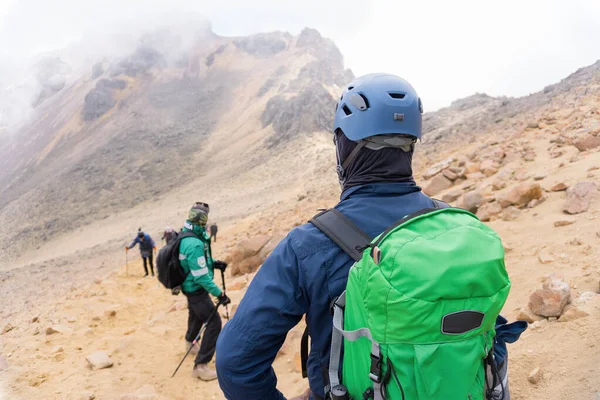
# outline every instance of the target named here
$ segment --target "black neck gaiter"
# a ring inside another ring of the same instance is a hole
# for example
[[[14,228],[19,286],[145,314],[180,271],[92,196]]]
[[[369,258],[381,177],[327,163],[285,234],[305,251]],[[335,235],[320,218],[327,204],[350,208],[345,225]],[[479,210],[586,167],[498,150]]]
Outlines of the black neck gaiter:
[[[343,177],[340,181],[342,188],[342,192],[351,187],[372,183],[393,182],[415,182],[412,173],[412,156],[415,148],[412,145],[411,152],[406,152],[398,148],[387,147],[379,150],[373,150],[363,147],[356,156],[344,170]],[[336,135],[336,149],[338,157],[337,163],[339,168],[357,145],[357,142],[350,141],[343,133],[339,132],[334,134]]]

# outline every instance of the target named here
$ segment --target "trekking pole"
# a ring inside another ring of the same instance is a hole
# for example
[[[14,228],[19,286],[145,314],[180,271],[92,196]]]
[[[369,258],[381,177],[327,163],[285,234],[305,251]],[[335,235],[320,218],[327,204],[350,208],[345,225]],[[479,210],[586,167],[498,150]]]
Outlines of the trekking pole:
[[[128,278],[128,250],[126,250],[126,275]]]
[[[171,377],[172,378],[173,378],[194,346],[199,340],[203,333],[206,329],[208,324],[217,312],[218,308],[221,304],[221,302],[217,303],[214,311],[212,312],[207,320],[202,326],[198,334],[193,341],[191,345],[188,349],[186,353],[178,365]]]
[[[224,295],[226,291],[225,283],[225,279],[224,272],[225,271],[221,270],[222,282],[223,291]],[[229,316],[228,305],[225,305],[226,311],[226,319],[229,320],[230,318]]]

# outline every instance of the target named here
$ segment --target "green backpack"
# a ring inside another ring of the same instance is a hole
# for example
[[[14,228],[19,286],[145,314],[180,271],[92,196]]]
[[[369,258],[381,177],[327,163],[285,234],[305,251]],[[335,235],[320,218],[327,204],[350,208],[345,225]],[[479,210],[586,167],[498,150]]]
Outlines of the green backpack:
[[[504,264],[504,250],[500,237],[470,212],[436,203],[436,208],[426,209],[404,217],[372,241],[337,210],[328,210],[316,216],[310,221],[357,261],[350,270],[345,292],[333,303],[334,316],[327,396],[331,399],[418,400],[481,400],[494,397],[486,384],[486,367],[489,379],[496,320],[507,298],[511,286]],[[342,344],[344,355],[339,382]]]

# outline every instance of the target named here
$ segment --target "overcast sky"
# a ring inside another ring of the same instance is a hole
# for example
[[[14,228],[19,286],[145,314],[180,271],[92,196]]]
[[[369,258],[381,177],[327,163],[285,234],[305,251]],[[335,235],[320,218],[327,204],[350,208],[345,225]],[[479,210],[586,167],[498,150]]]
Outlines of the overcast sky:
[[[345,56],[346,65],[357,75],[373,72],[391,72],[409,80],[423,99],[426,112],[447,105],[454,100],[480,91],[493,95],[521,96],[540,90],[545,86],[558,81],[580,67],[594,63],[600,56],[600,0],[507,0],[499,1],[465,0],[395,1],[317,0],[292,1],[278,0],[223,0],[219,1],[185,0],[0,0],[0,61],[15,60],[32,53],[58,48],[80,39],[87,33],[107,32],[156,24],[171,18],[180,18],[197,13],[207,16],[212,22],[214,31],[222,35],[244,35],[261,31],[282,30],[296,34],[305,26],[313,27],[336,42]]]

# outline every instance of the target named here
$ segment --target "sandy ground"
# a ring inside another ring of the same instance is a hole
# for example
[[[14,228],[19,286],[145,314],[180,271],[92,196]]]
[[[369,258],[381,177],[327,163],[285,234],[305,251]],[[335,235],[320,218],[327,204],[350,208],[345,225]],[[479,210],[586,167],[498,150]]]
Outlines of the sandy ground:
[[[136,229],[137,218],[149,205],[143,205],[141,209],[105,222],[107,232],[122,235],[109,244],[98,238],[97,256],[92,252],[65,254],[57,252],[59,256],[20,268],[28,274],[14,274],[2,282],[3,303],[18,311],[23,300],[34,302],[27,312],[7,312],[4,306],[2,330],[9,324],[14,327],[0,336],[0,352],[9,366],[0,373],[0,399],[89,399],[92,393],[97,399],[119,399],[130,393],[148,393],[146,398],[183,399],[222,399],[217,383],[198,382],[191,377],[192,358],[187,359],[177,376],[171,380],[170,375],[182,356],[187,314],[183,297],[174,297],[154,279],[141,279],[142,269],[139,259],[129,262],[127,277],[121,241],[130,239],[118,229]],[[545,201],[534,208],[523,210],[515,221],[490,221],[490,226],[499,232],[507,248],[506,263],[513,285],[503,314],[512,320],[534,290],[550,275],[563,277],[571,286],[575,304],[589,315],[570,322],[545,321],[526,331],[518,342],[509,346],[511,395],[513,399],[556,400],[569,399],[598,400],[600,393],[600,298],[597,293],[600,279],[600,226],[597,219],[600,214],[600,200],[596,199],[587,212],[570,217],[576,222],[567,226],[555,227],[554,222],[568,217],[561,212],[566,192],[546,192]],[[321,192],[302,200],[296,195],[312,189],[294,187],[269,204],[274,206],[247,210],[247,216],[225,224],[214,250],[215,257],[222,257],[241,240],[255,234],[287,230],[311,217],[318,207],[327,207],[335,203],[337,194],[335,184],[320,185]],[[548,140],[540,140],[533,145],[541,158],[538,163],[526,165],[531,176],[542,170],[549,175],[538,182],[546,189],[558,182],[598,181],[594,167],[600,166],[600,152],[585,154],[569,163],[570,152],[557,159],[544,159]],[[299,326],[289,338],[275,364],[279,379],[279,388],[289,397],[300,393],[307,387],[298,370]],[[106,351],[115,363],[111,368],[95,371],[86,366],[85,356],[99,350]],[[239,302],[252,275],[228,281],[229,292],[235,304]],[[554,256],[554,262],[541,264],[537,254],[544,248]],[[536,366],[541,370],[541,381],[534,385],[526,378]],[[44,263],[58,263],[48,272],[38,276],[33,272]],[[160,227],[157,216],[148,217],[148,226]],[[46,335],[48,326],[63,332]],[[88,229],[103,233],[102,224]],[[178,210],[168,216],[175,221]],[[522,160],[510,167],[523,167]],[[65,274],[59,273],[61,267],[66,269]]]

